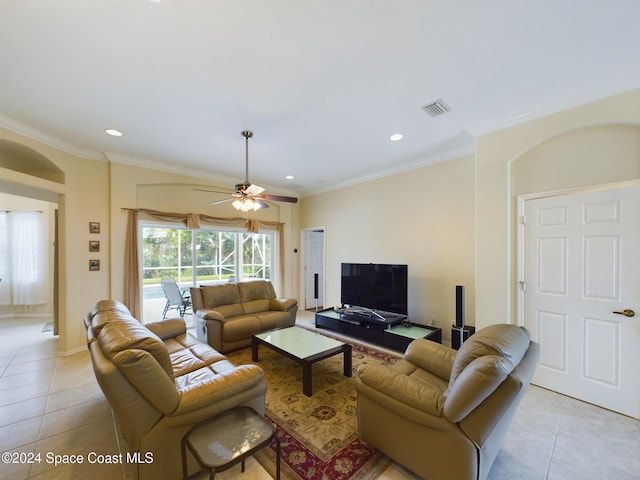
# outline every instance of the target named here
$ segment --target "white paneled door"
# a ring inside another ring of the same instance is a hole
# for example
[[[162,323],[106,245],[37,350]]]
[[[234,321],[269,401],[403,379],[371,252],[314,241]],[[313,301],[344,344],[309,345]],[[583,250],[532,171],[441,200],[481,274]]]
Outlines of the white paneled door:
[[[538,385],[636,418],[640,418],[640,287],[640,185],[613,189],[527,200],[525,206],[523,266],[524,270],[524,323],[541,347],[541,357],[533,382]]]
[[[324,230],[310,230],[304,232],[304,251],[305,299],[305,307],[306,309],[324,306]]]

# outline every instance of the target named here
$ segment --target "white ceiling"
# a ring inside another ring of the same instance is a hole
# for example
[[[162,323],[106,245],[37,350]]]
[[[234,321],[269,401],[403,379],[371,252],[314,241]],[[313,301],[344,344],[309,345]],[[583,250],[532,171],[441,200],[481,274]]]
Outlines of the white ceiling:
[[[472,152],[476,134],[640,86],[640,0],[326,0],[317,2],[290,0],[0,0],[0,125],[88,157],[152,166],[236,182],[244,178],[244,141],[240,131],[250,128],[250,180],[278,193],[304,195]],[[432,119],[421,107],[442,97],[453,111]],[[117,128],[125,134],[120,139],[105,135],[105,128]],[[398,131],[405,135],[401,142],[391,142],[388,137]]]

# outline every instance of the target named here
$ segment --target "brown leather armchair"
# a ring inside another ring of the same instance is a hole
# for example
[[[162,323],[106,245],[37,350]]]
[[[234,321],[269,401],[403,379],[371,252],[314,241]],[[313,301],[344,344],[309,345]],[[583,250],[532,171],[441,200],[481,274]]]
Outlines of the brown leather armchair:
[[[500,448],[511,421],[533,375],[539,358],[539,345],[531,340],[529,332],[521,326],[497,324],[480,330],[466,341],[458,351],[430,341],[421,339],[413,341],[406,350],[404,358],[392,366],[362,365],[357,373],[359,437],[392,459],[426,479],[482,480],[486,478]]]

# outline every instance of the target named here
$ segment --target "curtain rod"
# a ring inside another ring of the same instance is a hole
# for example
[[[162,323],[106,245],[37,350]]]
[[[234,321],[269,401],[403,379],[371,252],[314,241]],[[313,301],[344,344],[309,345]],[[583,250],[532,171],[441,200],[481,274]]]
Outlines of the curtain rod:
[[[44,212],[42,211],[16,211],[4,210],[0,210],[0,213],[38,213],[42,214]]]

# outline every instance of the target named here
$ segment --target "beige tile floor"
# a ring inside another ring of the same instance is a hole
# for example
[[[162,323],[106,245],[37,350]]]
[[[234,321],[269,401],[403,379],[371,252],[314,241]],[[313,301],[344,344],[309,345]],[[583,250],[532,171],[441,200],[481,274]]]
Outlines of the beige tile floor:
[[[44,319],[0,319],[0,452],[41,454],[41,463],[0,463],[0,480],[44,479],[123,479],[124,475],[119,465],[91,465],[86,463],[88,452],[111,454],[119,452],[109,407],[95,380],[87,351],[66,357],[57,356],[57,339],[50,333],[42,333]],[[640,479],[640,425],[638,421],[532,386],[525,396],[489,476],[490,480],[530,479],[534,480],[595,479]],[[271,478],[257,462],[250,461],[243,475],[237,467],[219,476],[223,479],[261,480]],[[379,477],[385,480],[405,480],[416,478],[395,464]],[[53,466],[50,455],[81,455],[85,463]],[[299,312],[300,323],[312,323],[314,317],[308,312]]]

